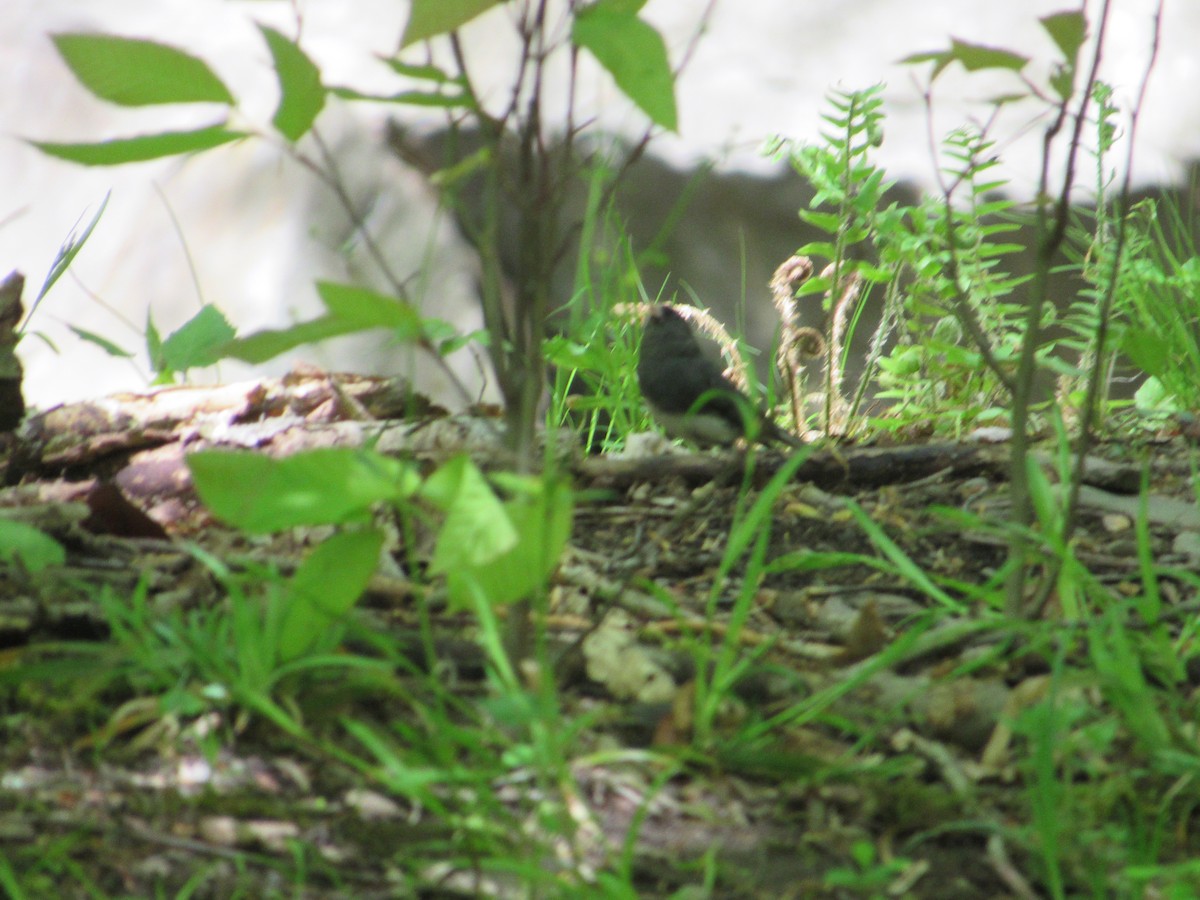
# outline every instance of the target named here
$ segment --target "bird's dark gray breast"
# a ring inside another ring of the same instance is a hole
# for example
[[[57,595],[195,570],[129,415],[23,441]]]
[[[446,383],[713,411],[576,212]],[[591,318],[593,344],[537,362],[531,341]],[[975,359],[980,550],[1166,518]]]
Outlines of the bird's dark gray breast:
[[[663,412],[674,414],[683,414],[693,410],[697,400],[707,392],[711,392],[697,409],[706,412],[723,416],[737,423],[742,419],[732,387],[712,362],[700,354],[665,359],[661,358],[654,361],[644,361],[638,365],[638,375],[643,394],[649,402]]]

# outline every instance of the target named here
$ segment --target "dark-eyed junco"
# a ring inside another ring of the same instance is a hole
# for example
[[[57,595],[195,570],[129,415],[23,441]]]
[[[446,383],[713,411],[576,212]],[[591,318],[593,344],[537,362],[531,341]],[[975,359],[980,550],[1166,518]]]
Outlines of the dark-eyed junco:
[[[668,305],[654,306],[648,317],[641,345],[637,374],[644,400],[653,417],[671,437],[682,438],[703,446],[732,444],[739,437],[764,443],[776,441],[799,447],[801,441],[782,430],[726,378],[716,364],[705,355],[688,322]]]

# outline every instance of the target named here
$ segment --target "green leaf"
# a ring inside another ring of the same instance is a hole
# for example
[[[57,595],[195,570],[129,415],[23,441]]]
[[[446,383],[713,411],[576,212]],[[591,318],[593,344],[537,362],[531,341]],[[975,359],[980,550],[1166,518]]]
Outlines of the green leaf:
[[[840,229],[842,222],[841,217],[834,213],[827,213],[811,210],[801,210],[797,213],[803,221],[829,234],[836,234]]]
[[[156,370],[168,372],[183,372],[189,369],[213,365],[224,357],[223,350],[235,336],[235,330],[216,306],[205,305],[195,316],[165,339],[161,344],[155,365]]]
[[[153,321],[152,310],[147,310],[147,323],[145,329],[145,337],[148,359],[153,372],[164,372],[166,368],[163,362],[162,353],[162,340],[161,335]]]
[[[213,102],[233,105],[234,98],[224,84],[202,60],[169,46],[151,41],[99,34],[64,33],[51,36],[59,53],[81,84],[97,97],[124,106],[137,106],[176,103]]]
[[[272,121],[277,130],[290,142],[294,142],[308,132],[325,103],[326,93],[321,81],[320,71],[298,45],[276,30],[259,25],[272,55],[281,91],[280,101]]]
[[[206,150],[247,136],[245,132],[227,130],[222,124],[191,131],[164,133],[92,143],[72,144],[34,141],[29,143],[48,155],[85,165],[119,165]]]
[[[217,517],[247,532],[265,533],[302,525],[340,524],[368,520],[371,506],[380,501],[396,502],[412,495],[419,483],[419,477],[410,466],[389,457],[353,448],[323,448],[276,460],[254,451],[200,451],[186,457],[199,497]]]
[[[132,352],[128,351],[111,341],[92,332],[71,325],[67,327],[78,337],[82,340],[100,347],[105,353],[114,358],[131,359],[136,355]]]
[[[59,566],[65,562],[65,552],[62,546],[48,535],[36,528],[21,522],[0,518],[0,564],[12,565],[19,560],[21,565],[30,572],[38,572],[50,566]]]
[[[318,282],[317,289],[328,310],[327,315],[280,330],[264,330],[230,342],[223,349],[224,356],[256,364],[269,360],[298,346],[379,327],[394,329],[402,340],[411,340],[422,334],[423,320],[413,307],[395,298],[364,288],[327,282]]]
[[[674,79],[662,37],[654,28],[626,9],[627,5],[617,0],[600,0],[578,12],[572,30],[572,40],[575,45],[588,50],[611,75],[619,88],[655,123],[671,131],[677,131],[677,113],[674,92]]]
[[[1151,376],[1139,387],[1134,396],[1135,406],[1138,410],[1146,412],[1178,412],[1181,407],[1175,397],[1156,376]]]
[[[410,14],[399,48],[403,49],[415,43],[455,30],[502,1],[503,0],[413,0]]]
[[[812,256],[820,256],[826,259],[832,260],[838,257],[838,250],[834,244],[827,242],[818,241],[816,242],[809,242],[798,249],[797,253],[801,255]]]
[[[397,330],[401,339],[411,339],[421,334],[422,320],[416,309],[409,304],[387,295],[362,287],[325,281],[318,281],[317,291],[329,312],[355,330],[363,330],[379,327]]]
[[[996,68],[1015,71],[1020,71],[1029,59],[1014,52],[952,39],[951,48],[947,50],[929,51],[912,54],[900,60],[902,64],[912,65],[933,62],[934,67],[930,80],[935,79],[953,62],[958,61],[969,72]]]
[[[421,490],[421,495],[446,513],[446,518],[439,532],[430,569],[434,574],[451,572],[466,567],[486,566],[517,543],[517,534],[502,504],[479,469],[464,454],[453,458],[428,478]]]
[[[463,573],[479,581],[492,604],[512,602],[528,595],[543,586],[557,567],[563,551],[570,536],[573,522],[573,493],[568,485],[559,481],[545,482],[535,479],[524,479],[529,487],[506,505],[510,517],[520,536],[519,544],[480,573]],[[454,579],[450,578],[451,594],[454,595]]]
[[[518,476],[507,476],[501,473],[492,477],[513,497],[498,508],[493,497],[475,507],[475,516],[480,520],[471,527],[478,532],[493,527],[503,531],[489,538],[487,554],[474,554],[475,563],[466,558],[470,551],[448,545],[442,562],[446,569],[449,599],[452,606],[466,608],[480,595],[491,605],[507,604],[528,596],[543,585],[556,566],[570,534],[573,517],[573,494],[566,484]],[[469,506],[465,494],[461,514],[466,517]]]
[[[1074,92],[1074,86],[1075,70],[1074,66],[1061,65],[1056,66],[1049,79],[1050,86],[1061,99],[1068,101]]]
[[[235,359],[254,364],[260,364],[300,346],[351,333],[357,329],[347,327],[334,317],[327,316],[278,330],[263,330],[229,342],[222,350],[226,358]]]
[[[1038,21],[1061,51],[1068,66],[1073,70],[1077,60],[1079,51],[1085,41],[1087,33],[1086,18],[1082,10],[1068,10],[1043,17]]]
[[[430,81],[441,84],[450,83],[462,85],[464,80],[459,76],[452,76],[436,65],[428,64],[409,64],[395,58],[383,58],[384,62],[396,73],[406,77]]]
[[[377,94],[362,92],[351,88],[335,87],[330,89],[333,94],[343,99],[390,103],[426,107],[456,109],[460,108],[475,109],[475,104],[471,96],[463,92],[455,94],[425,92],[421,91],[406,91],[390,94]]]
[[[1019,71],[1028,63],[1029,58],[1012,51],[952,39],[951,59],[959,61],[968,72],[992,69]]]
[[[948,63],[950,54],[945,51],[925,51],[914,53],[902,58],[898,61],[900,64],[913,65],[922,64],[928,62],[934,62],[938,70],[945,67]]]
[[[1168,366],[1170,354],[1170,343],[1159,334],[1143,328],[1129,328],[1124,335],[1121,346],[1122,351],[1141,369],[1149,375],[1161,376]]]
[[[315,548],[299,566],[287,587],[286,605],[279,637],[279,654],[282,661],[292,660],[311,652],[332,649],[340,638],[340,626],[367,586],[378,565],[384,538],[380,530],[369,529],[342,532],[331,537]]]

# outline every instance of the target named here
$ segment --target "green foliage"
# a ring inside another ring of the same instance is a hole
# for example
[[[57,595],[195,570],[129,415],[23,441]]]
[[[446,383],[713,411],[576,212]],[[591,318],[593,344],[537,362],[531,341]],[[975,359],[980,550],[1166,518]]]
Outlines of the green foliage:
[[[891,858],[885,861],[880,859],[875,847],[869,841],[855,841],[851,848],[853,866],[839,867],[832,869],[824,875],[824,885],[827,889],[849,888],[874,896],[881,896],[888,885],[904,873],[912,864],[912,860],[901,858]]]
[[[401,49],[455,30],[495,6],[500,5],[505,0],[415,0],[400,43]]]
[[[662,36],[651,26],[635,15],[642,4],[632,4],[624,0],[599,0],[580,9],[573,24],[572,39],[576,46],[588,50],[611,75],[618,87],[655,123],[671,131],[677,131],[677,114],[674,95],[674,79]]]
[[[1029,58],[1021,54],[1000,48],[967,42],[952,38],[950,47],[944,50],[919,53],[908,56],[901,61],[908,64],[934,63],[931,80],[935,79],[953,63],[959,63],[968,73],[992,69],[1003,69],[1018,73],[1029,62]]]
[[[625,436],[645,429],[646,423],[636,382],[636,356],[634,327],[622,327],[613,333],[609,318],[597,312],[567,334],[552,336],[546,342],[546,360],[555,370],[555,380],[550,386],[552,402],[547,415],[548,428],[575,427],[581,435],[585,453],[618,446]]]
[[[756,497],[751,498],[748,492],[740,497],[727,543],[709,593],[705,610],[705,630],[685,641],[695,661],[693,713],[693,741],[698,749],[710,750],[715,742],[717,716],[729,702],[734,688],[745,676],[756,659],[769,650],[765,644],[755,654],[743,655],[740,651],[740,639],[754,605],[762,580],[770,570],[766,558],[774,511],[791,479],[810,454],[802,450],[790,456]],[[731,581],[734,568],[740,564],[746,565],[727,624],[720,636],[711,629],[723,593]],[[746,485],[753,473],[748,470]],[[669,603],[669,597],[660,594],[661,598]]]
[[[469,609],[481,600],[492,606],[511,603],[539,590],[556,567],[570,534],[573,514],[573,494],[567,486],[547,478],[542,479],[497,473],[493,480],[511,498],[502,502],[475,466],[465,457],[456,458],[433,474],[423,486],[420,494],[447,515],[439,534],[431,569],[434,574],[446,574],[451,605]]]
[[[635,812],[616,873],[573,858],[548,872],[584,835],[571,757],[591,720],[564,713],[544,644],[534,667],[517,669],[503,644],[498,607],[541,599],[570,535],[576,497],[561,477],[485,473],[463,455],[430,472],[369,450],[333,449],[273,460],[256,453],[197,453],[188,458],[196,489],[214,515],[250,535],[300,528],[338,529],[307,552],[290,575],[242,561],[235,567],[196,550],[227,598],[211,609],[155,607],[146,581],[127,595],[108,588],[99,599],[112,635],[108,644],[53,648],[84,690],[135,694],[100,735],[101,742],[153,722],[229,712],[231,729],[253,714],[305,748],[412,802],[437,826],[402,843],[393,874],[420,884],[433,857],[479,872],[503,871],[535,893],[635,896],[634,845],[649,814],[649,798]],[[1021,655],[1047,660],[1049,675],[1002,650],[961,662],[958,672],[1014,661],[1026,680],[1003,715],[1013,743],[1004,775],[1025,780],[1025,804],[1002,823],[977,820],[971,788],[955,797],[961,822],[1002,834],[1038,865],[1036,888],[1060,897],[1091,883],[1096,891],[1191,889],[1194,863],[1160,864],[1195,805],[1186,789],[1197,768],[1186,663],[1200,626],[1168,614],[1168,581],[1195,587],[1195,573],[1165,570],[1153,557],[1147,498],[1135,523],[1139,570],[1117,589],[1094,574],[1072,533],[1073,458],[1067,417],[1053,409],[1055,477],[1027,456],[1019,460],[1031,515],[994,523],[957,509],[940,511],[946,527],[1017,539],[1029,551],[972,584],[925,572],[862,506],[843,506],[874,549],[871,555],[794,549],[769,558],[771,530],[787,485],[808,454],[794,454],[756,495],[745,484],[700,620],[676,603],[694,670],[692,745],[677,760],[625,749],[626,759],[659,766],[648,797],[692,764],[828,783],[852,769],[795,751],[796,728],[823,724],[843,736],[855,727],[834,708],[883,673],[948,645],[922,642],[936,624],[1017,637]],[[1022,353],[1071,381],[1064,395],[1074,403],[1091,377],[1088,356],[1114,361],[1120,349],[1154,379],[1164,403],[1194,406],[1200,390],[1199,269],[1179,211],[1146,205],[1126,212],[1107,202],[1104,158],[1117,134],[1113,107],[1098,90],[1097,213],[1073,221],[1071,265],[1087,286],[1057,321],[1041,293],[1026,306],[1014,299],[1024,280],[1005,269],[1020,208],[997,198],[996,141],[985,128],[957,128],[941,141],[943,194],[907,205],[889,200],[887,175],[870,159],[884,126],[879,88],[832,94],[821,146],[777,145],[815,189],[814,203],[800,215],[824,237],[802,249],[831,266],[805,287],[833,317],[852,278],[866,286],[843,317],[851,331],[868,292],[883,294],[884,322],[872,343],[867,376],[894,405],[882,428],[928,422],[946,432],[1004,416]],[[932,605],[875,654],[809,693],[798,677],[796,701],[750,710],[731,736],[723,718],[752,669],[771,661],[770,644],[742,649],[765,579],[853,564],[867,567]],[[594,271],[585,252],[568,331],[545,345],[558,382],[552,422],[585,412],[591,442],[609,444],[631,429],[636,334],[613,309],[643,299],[632,254],[623,246]],[[325,314],[291,328],[239,337],[211,306],[164,340],[148,316],[147,343],[162,378],[229,356],[258,362],[308,341],[376,327],[443,355],[465,340],[406,301],[351,285],[321,283]],[[483,698],[457,690],[437,655],[420,566],[411,566],[424,660],[354,610],[386,546],[381,516],[396,513],[409,554],[417,531],[433,539],[428,575],[445,578],[449,609],[474,614],[464,629],[484,648],[489,686]],[[303,49],[278,31],[261,28],[282,88],[272,126],[290,143],[311,131],[329,96],[480,111],[466,73],[389,60],[396,77],[420,87],[374,98],[350,88],[327,88]],[[603,0],[576,12],[572,46],[591,52],[657,125],[674,128],[660,39],[638,16],[640,0]],[[79,78],[99,96],[125,103],[196,102],[169,72],[206,70],[201,61],[158,44],[77,36],[58,43]],[[870,841],[854,839],[823,880],[826,890],[882,893],[902,878],[926,833],[884,858]],[[451,32],[498,5],[494,0],[416,1],[404,36],[405,46]],[[1081,14],[1048,15],[1041,24],[1062,55],[1044,95],[1071,99],[1085,30]],[[1043,571],[1061,617],[1000,616],[1002,585],[1015,570]],[[1029,59],[1021,53],[952,41],[950,48],[911,59],[934,63],[931,82],[955,62],[969,71],[994,68],[1024,76]],[[40,533],[0,520],[0,557],[35,573],[63,562],[63,549]],[[462,187],[474,173],[495,176],[499,143],[444,168],[439,183]],[[338,742],[317,737],[305,696],[320,687],[336,693]],[[81,160],[156,152],[150,144],[67,145]],[[0,884],[13,896],[51,889],[0,861]],[[351,677],[363,677],[374,717],[341,711]],[[116,69],[106,54],[165,72],[160,86]],[[51,272],[58,278],[99,217],[78,242],[69,241]],[[0,670],[1,682],[44,676],[50,667],[31,665],[21,674]],[[707,891],[716,890],[716,853],[703,859]],[[1130,799],[1146,786],[1163,796],[1157,808]],[[832,357],[827,358],[827,398],[838,392]],[[568,400],[570,381],[587,380],[590,392]],[[613,43],[641,40],[643,60]],[[949,757],[936,766],[951,780],[958,767]],[[1135,771],[1113,774],[1116,751]],[[1064,325],[1063,337],[1043,338],[1049,324]],[[545,604],[530,607],[541,635]],[[880,736],[860,732],[856,751]],[[848,339],[834,346],[843,366]],[[515,802],[515,784],[533,787]]]
[[[235,331],[221,312],[213,305],[204,305],[199,312],[163,341],[148,312],[147,318],[146,337],[150,365],[157,374],[156,383],[171,383],[174,374],[185,372],[189,369],[213,365],[225,357],[225,348],[235,336]]]
[[[901,61],[906,64],[915,65],[934,62],[930,77],[931,84],[952,64],[957,63],[968,72],[1000,70],[1016,74],[1022,73],[1031,58],[1012,50],[967,42],[952,37],[949,48],[910,55]],[[1083,10],[1072,10],[1044,16],[1038,22],[1063,55],[1051,75],[1050,84],[1061,100],[1066,101],[1073,95],[1074,76],[1076,72],[1079,53],[1087,36],[1087,21]]]
[[[404,90],[385,95],[374,94],[347,87],[332,87],[329,92],[343,99],[451,109],[461,109],[477,112],[478,108],[465,77],[461,75],[452,75],[435,65],[429,64],[418,65],[407,63],[393,57],[384,60],[386,65],[403,78],[427,84],[432,90]]]
[[[449,189],[466,173],[485,170],[492,185],[500,183],[501,142],[513,139],[536,152],[536,165],[522,170],[544,186],[552,152],[539,113],[543,65],[555,49],[575,64],[579,50],[593,57],[655,125],[673,130],[678,126],[673,75],[662,36],[638,15],[644,3],[610,0],[569,8],[570,35],[550,34],[544,21],[527,6],[493,0],[417,0],[412,4],[400,49],[453,33],[496,6],[511,6],[525,35],[517,85],[524,83],[528,71],[536,96],[497,115],[482,108],[459,57],[457,75],[428,62],[385,61],[399,78],[421,86],[383,94],[326,85],[320,71],[297,41],[270,27],[259,27],[279,80],[280,100],[270,125],[292,147],[314,129],[330,95],[350,100],[442,107],[464,111],[492,143],[435,176],[440,188]],[[61,34],[54,37],[60,54],[80,83],[101,100],[138,106],[205,102],[226,107],[224,121],[196,129],[85,143],[34,142],[44,153],[87,165],[112,165],[209,150],[251,134],[227,128],[227,120],[238,104],[234,94],[204,61],[184,51],[154,41],[101,35]],[[537,392],[524,386],[541,386],[548,283],[563,254],[557,246],[566,194],[558,189],[552,198],[531,183],[513,184],[511,194],[521,200],[525,270],[511,279],[522,287],[513,321],[499,310],[496,231],[475,236],[486,264],[483,280],[484,316],[490,330],[487,343],[509,411],[509,438],[524,457],[531,447]],[[352,302],[370,311],[358,318],[331,304],[328,285],[321,291],[331,315],[281,332],[268,332],[235,341],[210,310],[173,340],[161,341],[152,328],[148,339],[152,364],[162,381],[195,365],[206,365],[223,354],[257,362],[302,343],[383,325],[405,330],[395,319],[409,313],[400,279],[394,279],[397,311],[390,324],[379,321],[377,299],[365,291]],[[456,335],[436,343],[411,320],[405,337],[434,354],[462,344]],[[80,335],[115,353],[116,344],[92,334]],[[337,175],[309,162],[309,166],[337,186]],[[577,127],[565,122],[568,145],[575,139]],[[486,202],[494,209],[499,197],[489,192]]]
[[[416,501],[428,503],[442,514],[430,573],[446,575],[452,604],[469,609],[481,600],[490,606],[509,604],[540,589],[556,566],[570,533],[574,502],[570,488],[548,476],[544,479],[497,474],[492,479],[509,498],[503,501],[484,475],[466,456],[456,456],[422,481],[413,466],[367,450],[332,448],[305,452],[277,460],[252,452],[211,451],[194,453],[188,459],[197,493],[215,515],[250,533],[265,533],[303,525],[367,523],[376,504],[389,503],[407,514],[417,514]],[[322,562],[312,562],[307,581],[336,574]],[[337,607],[349,606],[345,600],[337,600]]]
[[[985,364],[976,339],[982,339],[999,365],[1012,370],[1021,345],[1023,305],[1008,298],[1028,278],[1013,276],[1001,268],[1004,257],[1023,249],[1007,239],[1018,227],[1012,219],[1014,203],[998,196],[1005,185],[987,175],[998,162],[993,153],[993,142],[972,128],[959,128],[945,137],[946,175],[959,187],[957,204],[933,196],[910,208],[894,207],[878,240],[881,262],[905,282],[897,344],[880,361],[879,398],[895,401],[894,416],[897,424],[933,414],[934,422],[956,433],[974,421],[993,417],[1008,394],[997,373]]]
[[[972,339],[981,340],[999,365],[1011,367],[1021,345],[1023,306],[1008,297],[1028,279],[1002,270],[1003,258],[1023,248],[1009,239],[1018,227],[1012,216],[1015,202],[998,197],[1005,185],[988,174],[997,164],[993,142],[977,129],[963,127],[944,138],[945,174],[959,200],[930,196],[911,206],[885,199],[891,183],[869,157],[885,128],[879,86],[858,92],[843,92],[830,96],[832,111],[822,117],[830,127],[821,145],[774,144],[775,153],[785,148],[794,167],[815,190],[810,209],[800,211],[801,219],[829,235],[829,240],[808,243],[797,252],[815,256],[828,274],[807,281],[797,295],[821,293],[826,314],[832,316],[827,352],[843,355],[826,361],[826,372],[843,370],[854,324],[872,286],[883,290],[883,313],[849,414],[854,414],[870,380],[876,381],[875,397],[888,402],[888,415],[871,420],[876,428],[899,428],[917,419],[957,433],[972,422],[994,417],[1007,391]],[[835,302],[853,277],[867,286],[854,309],[835,312]],[[826,384],[826,396],[842,393],[841,385]],[[840,322],[851,323],[844,335],[839,335]]]
[[[833,430],[845,398],[845,388],[837,374],[845,371],[849,346],[861,312],[873,286],[888,285],[889,296],[898,276],[879,267],[870,260],[868,251],[879,230],[883,198],[892,183],[885,180],[885,172],[871,161],[870,154],[882,142],[882,84],[860,91],[836,91],[829,96],[830,111],[821,115],[828,129],[822,131],[823,143],[806,145],[775,139],[766,150],[777,158],[784,155],[815,191],[809,209],[799,211],[800,218],[829,237],[825,240],[811,242],[798,249],[798,254],[813,255],[828,265],[817,264],[818,275],[805,281],[796,292],[798,297],[821,293],[826,320],[823,424],[827,434]],[[853,419],[865,390],[878,350],[869,359],[846,417]],[[886,315],[877,333],[881,337],[891,326]]]
[[[29,572],[35,573],[52,566],[62,565],[65,561],[65,551],[57,541],[37,528],[12,519],[0,517],[0,565],[19,565]]]
[[[588,51],[613,78],[619,89],[655,123],[669,130],[676,130],[677,118],[674,94],[674,78],[661,34],[637,15],[644,3],[625,0],[600,0],[573,10],[571,39],[575,47]],[[401,43],[401,49],[452,32],[501,3],[497,0],[415,0]]]
[[[1119,135],[1116,123],[1119,111],[1113,102],[1111,88],[1103,83],[1095,85],[1093,95],[1097,108],[1095,127],[1096,147],[1093,154],[1095,169],[1095,210],[1075,210],[1064,250],[1070,262],[1062,271],[1076,273],[1086,284],[1067,306],[1060,323],[1070,333],[1057,341],[1059,347],[1071,351],[1071,359],[1056,354],[1049,362],[1060,375],[1059,395],[1076,408],[1083,405],[1091,370],[1095,367],[1101,377],[1094,414],[1099,418],[1107,411],[1109,391],[1128,324],[1128,294],[1121,286],[1124,277],[1118,268],[1116,233],[1123,228],[1120,211],[1110,195],[1110,187],[1115,174],[1109,170],[1109,159]],[[1137,234],[1127,231],[1125,260],[1141,256]],[[1114,303],[1106,304],[1106,298],[1112,296]],[[1096,344],[1102,335],[1104,346]]]
[[[546,363],[555,370],[550,386],[551,402],[547,412],[547,428],[572,428],[581,434],[585,453],[619,448],[627,435],[644,431],[650,426],[635,378],[641,332],[638,320],[628,312],[647,298],[638,273],[638,262],[613,213],[590,208],[584,222],[584,245],[576,278],[576,290],[562,332],[548,337],[545,346]],[[596,173],[593,195],[603,190],[604,173]],[[612,236],[612,250],[603,243]]]
[[[1160,386],[1178,409],[1200,408],[1200,262],[1186,222],[1178,209],[1171,206],[1147,202],[1131,211],[1127,225],[1131,230],[1129,262],[1122,270],[1122,287],[1128,294],[1129,326],[1120,336],[1121,349]]]
[[[111,166],[209,150],[248,137],[246,132],[229,130],[221,124],[187,131],[169,132],[122,139],[117,138],[97,143],[30,142],[47,155],[84,165]]]
[[[825,307],[829,310],[841,284],[853,274],[859,274],[871,282],[887,282],[889,274],[854,256],[856,250],[869,241],[876,230],[876,217],[885,193],[892,183],[885,180],[885,173],[871,162],[869,154],[882,140],[883,115],[880,84],[861,91],[838,91],[828,97],[832,110],[821,115],[829,130],[822,130],[823,143],[818,145],[797,145],[782,141],[772,148],[776,154],[786,149],[792,166],[816,191],[808,209],[799,211],[801,219],[830,236],[830,241],[807,243],[797,252],[818,257],[835,266],[831,277],[820,276],[807,281],[801,289],[801,295],[826,293]]]
[[[366,588],[370,578],[376,571],[384,541],[383,533],[373,529],[343,531],[325,540],[306,557],[286,586],[282,603],[284,609],[278,642],[280,661],[285,663],[312,653],[333,652],[340,640],[347,615]]]
[[[270,49],[280,86],[280,101],[271,123],[288,141],[295,142],[310,130],[325,104],[326,94],[319,70],[298,45],[276,30],[261,25],[260,30]]]
[[[123,106],[139,106],[182,103],[212,103],[232,105],[235,100],[225,85],[203,61],[180,50],[157,42],[99,34],[63,33],[51,36],[55,46],[80,83],[98,98]]]
[[[1095,415],[1102,416],[1112,405],[1107,394],[1123,363],[1131,362],[1148,377],[1136,395],[1138,409],[1161,412],[1194,407],[1200,399],[1200,269],[1192,236],[1192,224],[1172,202],[1146,199],[1124,210],[1124,198],[1110,196],[1115,175],[1108,160],[1120,135],[1111,87],[1099,83],[1093,92],[1096,103],[1095,210],[1077,210],[1069,233],[1067,269],[1086,283],[1061,320],[1070,333],[1059,345],[1073,351],[1078,362],[1056,361],[1064,376],[1063,394],[1079,406],[1092,363],[1097,363],[1102,379]],[[1103,334],[1104,346],[1096,345],[1097,335]]]
[[[279,330],[265,330],[229,342],[224,351],[228,357],[254,363],[264,362],[303,344],[378,328],[393,330],[397,340],[411,342],[423,337],[426,326],[434,328],[441,324],[436,319],[425,320],[407,303],[366,288],[321,281],[317,283],[317,292],[326,308],[326,315]]]
[[[276,460],[257,452],[203,451],[188,455],[188,464],[198,495],[215,515],[238,528],[253,533],[267,533],[304,525],[361,523],[369,521],[372,505],[381,502],[401,503],[414,494],[420,481],[412,465],[369,451],[346,448],[327,448],[300,453]]]

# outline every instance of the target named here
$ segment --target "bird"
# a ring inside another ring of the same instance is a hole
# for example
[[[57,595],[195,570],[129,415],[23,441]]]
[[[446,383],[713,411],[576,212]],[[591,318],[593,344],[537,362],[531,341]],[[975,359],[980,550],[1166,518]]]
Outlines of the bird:
[[[652,416],[670,437],[684,439],[701,446],[729,446],[739,437],[766,444],[776,442],[795,447],[801,445],[800,440],[782,429],[731,382],[705,353],[688,322],[671,306],[662,304],[653,307],[648,315],[640,347],[637,375],[644,401]]]

